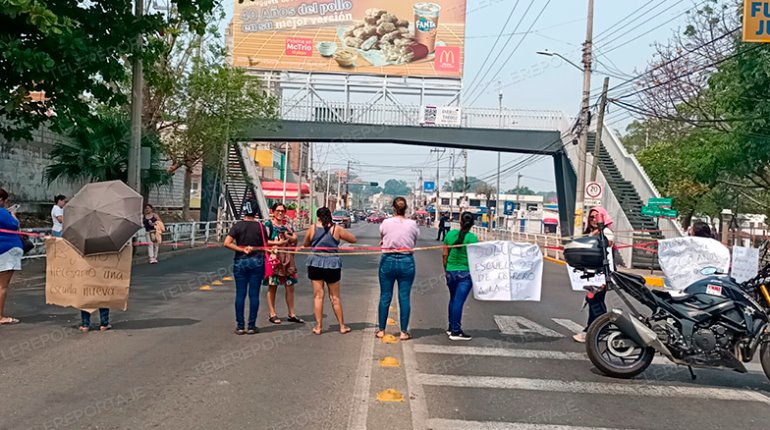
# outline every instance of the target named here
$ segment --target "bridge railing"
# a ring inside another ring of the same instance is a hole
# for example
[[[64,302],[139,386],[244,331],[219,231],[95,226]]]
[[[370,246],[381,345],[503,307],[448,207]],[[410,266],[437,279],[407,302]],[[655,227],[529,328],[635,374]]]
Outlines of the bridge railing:
[[[286,100],[281,106],[281,118],[285,120],[320,122],[332,122],[356,124],[380,124],[398,126],[420,126],[420,106],[389,103],[359,103],[298,100],[299,101]],[[563,127],[564,117],[561,111],[510,109],[476,108],[463,108],[461,112],[461,127],[470,128],[517,129],[536,130],[559,130]]]

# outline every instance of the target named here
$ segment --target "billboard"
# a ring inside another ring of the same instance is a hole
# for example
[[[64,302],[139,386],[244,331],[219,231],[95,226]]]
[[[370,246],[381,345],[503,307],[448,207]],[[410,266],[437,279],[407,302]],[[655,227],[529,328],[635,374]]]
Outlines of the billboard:
[[[331,0],[315,1],[303,0],[246,0],[242,3],[235,1],[234,15],[230,30],[230,40],[233,65],[257,70],[386,75],[418,77],[438,77],[461,78],[463,69],[466,0],[434,0],[430,2],[417,2],[413,0]]]

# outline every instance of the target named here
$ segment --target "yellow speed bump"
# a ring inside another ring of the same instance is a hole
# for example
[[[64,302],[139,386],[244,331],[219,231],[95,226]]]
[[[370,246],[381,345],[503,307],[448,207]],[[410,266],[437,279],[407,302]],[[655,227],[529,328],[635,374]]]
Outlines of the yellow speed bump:
[[[398,342],[398,338],[396,336],[392,335],[388,334],[390,335],[386,335],[381,338],[382,343],[390,344],[394,344]]]
[[[381,367],[392,367],[396,368],[400,367],[400,363],[398,359],[394,357],[389,357],[382,358],[379,362]]]
[[[213,290],[211,286],[209,285],[204,285],[200,287],[199,290],[204,291],[209,291]]]
[[[402,393],[394,389],[387,389],[377,394],[377,400],[381,402],[404,402],[404,397]]]
[[[223,277],[223,281],[233,281],[233,278],[229,276],[225,276],[227,277]]]
[[[224,284],[221,281],[217,280],[216,280],[212,282],[211,285],[218,286],[220,286]]]
[[[394,319],[390,318],[388,318],[387,321],[387,325],[394,326],[396,325],[396,321]]]

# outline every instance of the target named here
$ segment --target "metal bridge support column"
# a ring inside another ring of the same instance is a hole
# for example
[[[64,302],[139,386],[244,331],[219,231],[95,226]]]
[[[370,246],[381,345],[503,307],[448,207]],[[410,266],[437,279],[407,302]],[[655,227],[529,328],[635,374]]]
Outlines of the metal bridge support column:
[[[565,151],[561,151],[553,155],[554,163],[554,169],[557,193],[560,228],[562,237],[568,237],[573,235],[574,212],[575,208],[576,190],[576,185],[577,177],[573,169]]]

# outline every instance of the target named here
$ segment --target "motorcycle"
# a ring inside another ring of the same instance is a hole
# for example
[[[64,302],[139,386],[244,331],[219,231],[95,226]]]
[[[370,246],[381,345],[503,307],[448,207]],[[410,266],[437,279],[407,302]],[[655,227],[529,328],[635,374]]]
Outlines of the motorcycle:
[[[694,283],[678,294],[646,287],[644,278],[638,275],[613,270],[608,263],[606,239],[601,225],[599,237],[580,238],[565,246],[565,258],[569,265],[585,272],[586,278],[604,273],[607,291],[614,291],[626,305],[627,310],[615,308],[594,321],[588,329],[586,339],[587,354],[594,366],[606,375],[619,378],[632,378],[645,371],[652,362],[656,353],[660,353],[673,363],[688,367],[691,377],[695,379],[693,368],[712,368],[729,369],[742,373],[748,372],[744,364],[750,362],[759,350],[759,360],[766,376],[770,379],[770,293],[767,285],[770,281],[770,264],[765,265],[754,279],[740,283],[713,268],[705,268],[700,272],[705,278]],[[648,308],[650,313],[641,313],[630,299]]]

